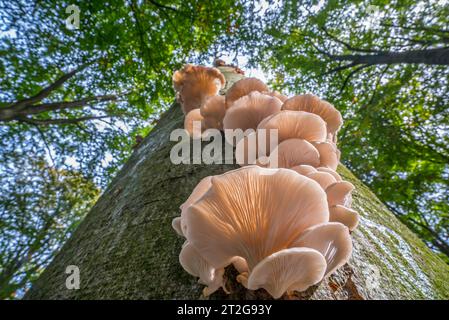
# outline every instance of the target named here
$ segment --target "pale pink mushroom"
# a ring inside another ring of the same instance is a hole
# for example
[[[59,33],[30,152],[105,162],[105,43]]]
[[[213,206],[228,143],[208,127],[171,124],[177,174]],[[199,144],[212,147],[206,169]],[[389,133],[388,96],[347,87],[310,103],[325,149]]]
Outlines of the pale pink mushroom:
[[[342,181],[342,179],[340,175],[335,171],[329,168],[325,167],[318,167],[317,170],[322,172],[326,172],[332,174],[336,180],[337,181]]]
[[[265,130],[267,138],[266,139],[267,145],[266,150],[273,150],[275,146],[270,146],[270,140],[269,136],[272,130],[277,130],[278,138],[279,143],[285,140],[294,138],[318,142],[324,142],[326,138],[326,124],[320,117],[314,114],[301,111],[281,111],[264,119],[258,126],[257,130]]]
[[[326,195],[320,186],[312,180],[287,169],[269,169],[256,166],[246,166],[212,178],[210,189],[197,201],[188,208],[185,214],[186,230],[183,230],[186,237],[209,263],[216,268],[223,268],[232,262],[233,257],[238,256],[246,260],[249,270],[253,269],[261,260],[275,252],[287,247],[290,241],[298,237],[302,231],[313,225],[328,221],[328,210]]]
[[[269,159],[270,167],[289,168],[299,165],[305,165],[318,166],[320,162],[320,157],[317,149],[309,142],[305,140],[301,139],[288,139],[283,141],[282,141],[270,155]]]
[[[328,201],[329,207],[336,205],[341,205],[346,207],[350,207],[352,200],[351,192],[353,191],[354,187],[350,182],[346,181],[335,182],[326,188],[327,199]]]
[[[280,111],[282,102],[277,98],[262,94],[256,91],[254,91],[242,97],[234,102],[231,108],[227,109],[223,122],[223,129],[240,129],[244,131],[248,129],[256,129],[260,122],[267,117]]]
[[[325,167],[329,168],[335,171],[337,167],[339,162],[339,157],[338,155],[336,146],[334,144],[327,142],[312,142],[313,146],[317,149],[320,155],[320,162],[319,166],[321,167]]]
[[[184,122],[184,128],[189,134],[191,136],[196,139],[197,139],[201,138],[201,134],[205,129],[203,118],[200,113],[200,109],[194,109],[187,113],[185,117]]]
[[[224,129],[223,128],[223,119],[225,115],[226,111],[225,104],[225,97],[220,95],[216,96],[209,97],[201,107],[200,112],[204,119],[204,123],[207,129],[212,128],[220,130]]]
[[[354,231],[357,226],[359,221],[359,215],[356,211],[341,205],[334,205],[329,208],[330,217],[329,220],[333,222],[338,222],[343,224],[348,227],[350,231]]]
[[[316,250],[308,248],[289,248],[274,253],[267,257],[258,264],[251,273],[246,282],[241,276],[239,280],[246,284],[248,289],[255,290],[260,288],[264,288],[276,299],[280,298],[286,291],[303,291],[322,280],[326,269],[326,261],[322,254]]]
[[[176,218],[172,221],[172,225],[175,230],[179,234],[184,236],[186,227],[183,218],[189,206],[196,202],[199,199],[208,191],[211,186],[211,182],[212,176],[209,176],[202,179],[195,187],[190,195],[184,203],[180,205],[181,213],[181,217]]]
[[[172,220],[172,227],[176,232],[178,235],[183,236],[184,236],[181,226],[181,217],[177,217]]]
[[[333,175],[329,173],[325,172],[316,171],[307,175],[307,177],[308,177],[319,183],[323,190],[326,190],[327,187],[336,182],[337,182]]]
[[[240,274],[245,273],[246,273],[249,271],[247,263],[245,259],[241,257],[235,257],[232,259],[232,263],[235,268]]]
[[[190,274],[194,276],[199,278],[199,283],[206,285],[203,291],[203,295],[207,297],[221,287],[226,291],[223,280],[224,268],[216,269],[211,266],[206,260],[202,258],[198,251],[188,242],[185,242],[180,253],[179,258],[180,263],[183,268]]]
[[[313,167],[309,165],[300,165],[290,168],[293,170],[297,172],[302,175],[307,176],[308,174],[316,172],[318,170]]]
[[[253,91],[264,92],[269,90],[265,83],[256,78],[251,77],[245,78],[240,80],[233,84],[233,86],[227,91],[226,96],[226,107],[227,109],[233,106],[233,103],[237,100]]]
[[[340,128],[343,122],[340,112],[332,105],[328,101],[322,100],[317,96],[310,94],[304,94],[295,96],[285,101],[282,107],[282,110],[289,110],[304,111],[316,114],[320,116],[327,124],[327,132],[331,135],[332,139],[336,139],[336,134]]]
[[[261,93],[272,96],[277,98],[283,102],[285,102],[288,98],[288,97],[284,95],[277,91],[266,91]]]
[[[175,72],[173,76],[173,85],[176,92],[177,101],[181,104],[182,109],[185,114],[194,109],[200,108],[208,97],[217,95],[219,91],[225,84],[225,79],[222,73],[218,69],[202,66],[195,66],[187,63],[182,69]]]
[[[251,132],[238,141],[236,145],[235,151],[235,155],[236,163],[242,166],[250,165],[251,164],[255,164],[258,158],[258,147],[257,132]]]
[[[324,256],[327,265],[325,275],[326,276],[332,273],[348,261],[352,252],[352,244],[348,228],[343,224],[335,222],[329,222],[313,226],[302,233],[300,237],[290,245],[294,247],[305,247],[314,249],[320,252]]]

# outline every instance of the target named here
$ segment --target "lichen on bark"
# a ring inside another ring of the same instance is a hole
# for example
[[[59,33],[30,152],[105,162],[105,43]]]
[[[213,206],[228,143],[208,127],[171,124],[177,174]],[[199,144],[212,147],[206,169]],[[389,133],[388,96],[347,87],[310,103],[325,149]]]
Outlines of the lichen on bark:
[[[179,207],[188,196],[197,183],[205,176],[220,174],[238,167],[226,164],[212,165],[173,165],[170,160],[170,151],[175,142],[169,141],[170,131],[183,126],[183,115],[178,105],[174,104],[163,116],[156,127],[136,150],[68,241],[26,295],[27,299],[200,299],[202,286],[179,265],[178,257],[183,241],[172,229],[170,221],[180,213]],[[356,186],[353,196],[353,208],[361,214],[360,226],[353,232],[354,253],[349,263],[334,274],[306,292],[288,298],[305,299],[449,299],[449,267],[433,253],[378,200],[375,195],[346,168],[340,164],[338,171],[344,178]],[[231,277],[236,275],[229,271],[231,287],[235,290],[228,296],[219,291],[210,298],[267,298],[262,291],[253,292],[241,289]],[[77,265],[80,270],[80,290],[68,290],[65,285],[66,275],[65,270],[68,265]],[[241,77],[223,69],[230,84]]]

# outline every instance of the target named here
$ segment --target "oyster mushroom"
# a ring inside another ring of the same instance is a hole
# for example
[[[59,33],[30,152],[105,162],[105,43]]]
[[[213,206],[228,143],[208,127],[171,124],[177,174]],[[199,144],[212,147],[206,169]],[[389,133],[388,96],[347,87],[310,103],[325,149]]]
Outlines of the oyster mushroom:
[[[226,107],[227,109],[232,107],[234,102],[244,96],[254,91],[263,92],[269,91],[267,85],[257,78],[250,77],[246,78],[240,80],[233,84],[231,88],[227,91],[226,96]]]
[[[336,135],[341,126],[343,122],[342,117],[340,113],[333,105],[326,101],[322,100],[318,97],[314,95],[310,94],[304,94],[302,95],[298,95],[290,98],[285,101],[282,107],[282,110],[289,110],[304,111],[316,114],[320,116],[326,123],[327,127],[327,131],[330,135],[332,140],[336,142]]]
[[[244,131],[248,129],[256,129],[260,122],[267,117],[280,111],[282,102],[277,98],[262,94],[256,91],[254,91],[240,98],[234,102],[231,108],[227,109],[223,121],[223,129],[240,129]],[[226,138],[230,141],[229,137]]]
[[[326,191],[329,207],[336,205],[341,205],[346,207],[350,207],[352,200],[351,192],[353,191],[354,187],[350,182],[346,181],[339,181],[341,182],[336,182],[327,187]]]
[[[172,79],[173,81],[173,86],[176,92],[177,101],[181,104],[181,108],[185,114],[194,109],[200,108],[208,97],[217,95],[220,89],[224,87],[225,83],[224,75],[217,69],[203,66],[195,66],[187,63],[182,69],[175,72]]]
[[[200,109],[194,109],[187,113],[187,114],[184,119],[184,128],[189,134],[191,136],[196,139],[197,139],[201,138],[201,134],[205,129],[204,123],[204,119],[200,113]]]
[[[290,245],[294,247],[305,247],[315,249],[323,255],[326,261],[326,267],[325,276],[329,275],[348,261],[352,252],[352,243],[348,228],[343,224],[335,222],[327,222],[325,223],[313,226],[303,232],[300,237]]]
[[[225,115],[226,110],[225,105],[225,97],[219,95],[217,96],[213,96],[209,97],[201,107],[200,112],[204,119],[204,123],[207,129],[212,128],[220,130],[224,129],[223,128],[223,119]]]
[[[253,270],[246,281],[241,276],[239,280],[246,284],[247,288],[253,290],[264,288],[276,299],[280,298],[286,291],[304,291],[309,287],[318,283],[323,277],[326,270],[326,261],[322,254],[316,250],[308,248],[290,248],[276,252],[262,260]]]
[[[312,180],[287,169],[271,169],[254,166],[248,166],[212,177],[210,189],[197,201],[188,207],[184,217],[187,226],[185,236],[209,263],[216,268],[222,268],[231,263],[233,257],[238,256],[244,258],[248,265],[248,269],[252,270],[261,260],[275,252],[284,248],[304,230],[313,225],[328,221],[328,211],[326,195],[320,186]]]
[[[269,159],[270,167],[289,168],[299,165],[306,164],[304,165],[318,166],[320,162],[320,155],[317,149],[309,142],[305,140],[301,139],[289,139],[282,141],[270,155]]]
[[[344,206],[340,205],[329,206],[329,215],[330,213],[329,221],[342,223],[343,224],[348,227],[350,231],[352,231],[356,229],[358,225],[359,219],[359,215],[356,211]]]
[[[266,92],[261,92],[264,94],[275,97],[282,101],[283,102],[285,102],[288,98],[288,97],[284,95],[277,91],[264,91]]]
[[[199,278],[199,283],[206,285],[206,286],[203,290],[203,295],[207,297],[221,287],[226,291],[223,280],[224,268],[218,269],[213,268],[205,259],[204,260],[198,252],[189,242],[185,242],[180,253],[179,258],[180,263],[183,268],[190,274],[194,276]]]
[[[326,124],[320,117],[314,114],[301,111],[281,111],[266,118],[258,125],[257,129],[260,130],[264,129],[267,136],[266,139],[267,145],[266,150],[273,150],[273,146],[269,146],[269,135],[271,130],[277,130],[279,143],[285,140],[294,138],[317,142],[324,142],[326,139]]]

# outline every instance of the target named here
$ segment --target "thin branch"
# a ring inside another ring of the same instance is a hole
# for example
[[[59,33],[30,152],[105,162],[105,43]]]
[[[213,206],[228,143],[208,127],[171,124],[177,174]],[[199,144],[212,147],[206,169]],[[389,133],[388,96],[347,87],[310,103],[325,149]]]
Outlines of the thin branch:
[[[54,168],[56,163],[52,155],[50,147],[46,140],[45,136],[41,129],[40,129],[38,125],[34,124],[35,127],[39,133],[43,141],[48,152],[50,158],[52,162]]]
[[[13,103],[6,107],[6,109],[13,109],[19,111],[27,107],[28,106],[40,101],[48,96],[55,90],[64,84],[68,80],[76,74],[84,69],[90,65],[94,62],[94,60],[84,64],[73,70],[65,74],[58,79],[54,82],[40,91],[35,95],[29,98],[24,99]]]
[[[64,102],[57,102],[35,105],[29,106],[22,110],[19,114],[21,116],[41,113],[43,112],[61,110],[71,108],[77,108],[86,106],[89,102],[95,102],[116,101],[122,95],[104,95],[89,97],[84,98],[79,100]]]
[[[358,67],[351,71],[346,77],[341,88],[339,93],[341,94],[345,88],[351,77],[355,74],[363,69],[371,66],[371,64],[366,64]]]
[[[179,11],[177,9],[172,7],[161,4],[153,0],[148,0],[148,2],[154,5],[159,8],[170,10],[175,12]]]
[[[53,119],[37,119],[24,117],[16,120],[35,125],[42,125],[63,124],[74,124],[85,121],[92,120],[108,118],[115,117],[115,115],[106,115],[102,116],[88,116],[70,119],[63,119],[59,118]]]
[[[354,47],[348,43],[338,38],[330,33],[325,27],[321,27],[321,28],[326,35],[333,40],[338,43],[343,45],[344,46],[348,49],[352,51],[358,52],[373,53],[379,53],[384,51],[372,49],[363,49]]]

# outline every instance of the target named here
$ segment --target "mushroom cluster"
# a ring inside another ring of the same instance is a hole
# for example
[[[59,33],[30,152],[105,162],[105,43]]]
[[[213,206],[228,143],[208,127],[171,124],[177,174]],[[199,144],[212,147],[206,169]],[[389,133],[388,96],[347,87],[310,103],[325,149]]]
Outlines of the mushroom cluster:
[[[219,175],[206,177],[196,186],[189,197],[181,206],[181,215],[173,220],[172,225],[178,234],[186,239],[179,257],[182,267],[206,286],[203,293],[206,297],[222,287],[225,292],[224,269],[232,264],[239,273],[236,280],[249,290],[264,289],[275,298],[279,298],[286,292],[303,291],[334,272],[348,261],[352,252],[351,232],[358,224],[358,213],[351,209],[351,193],[354,187],[350,182],[344,181],[336,171],[340,158],[340,153],[336,145],[338,131],[342,124],[341,114],[331,104],[313,95],[307,94],[288,98],[277,92],[272,91],[260,80],[253,78],[245,78],[236,82],[223,97],[218,95],[219,87],[225,83],[217,73],[218,69],[188,65],[175,73],[173,80],[178,99],[185,113],[185,129],[193,135],[193,121],[200,121],[204,128],[254,130],[235,142],[237,162],[243,167]],[[204,76],[190,74],[193,72],[209,75],[209,84],[197,80]],[[262,139],[275,129],[278,140]],[[264,146],[253,150],[251,142],[262,140]],[[215,85],[215,90],[208,90]]]

